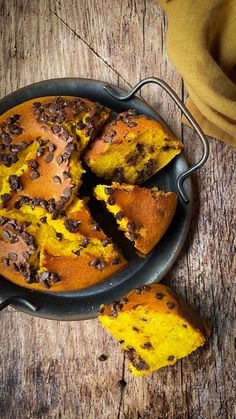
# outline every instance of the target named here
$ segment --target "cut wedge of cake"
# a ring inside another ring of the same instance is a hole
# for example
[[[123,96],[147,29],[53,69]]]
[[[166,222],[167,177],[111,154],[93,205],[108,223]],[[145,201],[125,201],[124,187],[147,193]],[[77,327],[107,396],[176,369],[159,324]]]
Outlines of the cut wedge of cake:
[[[104,201],[106,207],[114,216],[119,226],[119,229],[123,231],[126,237],[133,242],[135,247],[143,254],[149,253],[162,237],[170,224],[174,215],[177,203],[177,195],[173,192],[164,192],[159,190],[155,187],[151,189],[141,187],[134,185],[120,184],[114,181],[111,186],[105,185],[97,185],[94,189],[94,194],[97,200]]]
[[[86,163],[96,175],[110,181],[116,181],[120,183],[137,184],[141,184],[169,163],[175,156],[181,152],[183,148],[183,144],[165,129],[159,122],[144,115],[137,115],[136,111],[131,110],[126,112],[119,114],[116,119],[107,124],[101,134],[95,140],[90,143],[89,148],[85,150],[84,159]]]
[[[145,375],[166,366],[175,364],[177,360],[187,356],[198,348],[205,344],[209,332],[208,328],[195,311],[182,300],[169,288],[161,284],[153,284],[138,287],[120,299],[109,305],[102,305],[99,314],[99,319],[103,327],[107,328],[109,332],[119,341],[129,360],[130,371],[136,376]]]

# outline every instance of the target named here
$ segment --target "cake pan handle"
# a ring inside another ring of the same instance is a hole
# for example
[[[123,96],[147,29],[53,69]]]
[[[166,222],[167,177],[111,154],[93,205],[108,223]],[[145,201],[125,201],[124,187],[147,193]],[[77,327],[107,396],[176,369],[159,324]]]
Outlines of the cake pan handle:
[[[162,87],[174,101],[190,123],[194,129],[197,133],[200,139],[202,147],[202,156],[198,162],[189,169],[181,174],[177,179],[177,189],[179,194],[185,203],[189,203],[189,199],[183,185],[184,181],[197,170],[205,163],[209,155],[209,144],[207,139],[202,130],[196,121],[183,103],[174,91],[166,82],[161,79],[153,77],[149,77],[142,80],[133,87],[128,93],[124,95],[119,93],[113,86],[108,85],[104,86],[104,90],[109,94],[116,99],[120,101],[126,101],[131,100],[141,87],[149,83],[153,83],[158,85]]]
[[[24,307],[29,310],[35,312],[38,310],[38,307],[30,301],[24,297],[23,296],[15,295],[16,296],[12,296],[6,299],[2,302],[0,304],[0,311],[1,311],[11,304],[20,304],[20,306]]]

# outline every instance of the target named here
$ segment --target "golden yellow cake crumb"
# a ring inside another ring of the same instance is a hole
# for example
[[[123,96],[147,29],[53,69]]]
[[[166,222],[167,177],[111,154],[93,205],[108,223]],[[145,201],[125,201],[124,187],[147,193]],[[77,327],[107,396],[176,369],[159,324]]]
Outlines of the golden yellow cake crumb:
[[[122,298],[109,305],[102,305],[99,314],[99,319],[103,327],[107,328],[109,332],[119,341],[129,360],[130,371],[136,376],[146,375],[163,367],[175,364],[177,360],[187,356],[201,346],[205,344],[209,330],[204,321],[202,321],[195,311],[179,298],[176,293],[166,286],[159,284],[151,284],[138,287],[130,292]]]

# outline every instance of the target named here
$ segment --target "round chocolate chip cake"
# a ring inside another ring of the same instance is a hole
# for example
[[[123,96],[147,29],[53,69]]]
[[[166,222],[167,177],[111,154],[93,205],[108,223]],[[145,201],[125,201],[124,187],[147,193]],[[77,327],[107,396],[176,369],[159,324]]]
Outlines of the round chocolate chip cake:
[[[96,175],[111,179],[115,178],[117,182],[141,183],[170,161],[182,148],[182,143],[170,135],[156,122],[144,116],[138,116],[132,111],[119,115],[115,121],[108,122],[111,116],[111,110],[89,100],[76,97],[44,97],[24,102],[0,116],[0,272],[4,277],[21,286],[42,290],[49,287],[51,291],[70,291],[88,287],[102,281],[125,267],[127,263],[121,252],[93,218],[88,207],[88,198],[78,196],[87,162]],[[150,247],[143,253],[148,252],[158,240],[153,239]],[[161,236],[157,225],[156,236]]]

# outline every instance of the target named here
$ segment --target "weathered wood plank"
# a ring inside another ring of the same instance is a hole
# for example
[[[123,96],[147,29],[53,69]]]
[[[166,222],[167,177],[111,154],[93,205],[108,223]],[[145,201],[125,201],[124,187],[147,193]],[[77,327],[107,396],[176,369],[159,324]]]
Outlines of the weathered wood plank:
[[[233,367],[234,363],[233,308],[234,287],[233,265],[234,179],[235,155],[232,149],[218,141],[211,140],[211,156],[205,167],[194,177],[195,197],[194,215],[186,245],[177,262],[165,280],[194,306],[213,324],[213,332],[209,343],[203,348],[177,364],[145,378],[133,378],[129,373],[118,344],[101,329],[97,320],[82,322],[52,322],[30,317],[10,309],[1,314],[0,349],[1,374],[0,379],[0,417],[5,418],[113,418],[194,418],[233,418]],[[120,84],[126,88],[148,75],[162,76],[182,96],[183,92],[181,79],[168,60],[165,48],[167,22],[159,6],[142,0],[122,0],[116,4],[111,0],[87,0],[60,2],[55,0],[45,1],[1,0],[1,14],[0,97],[24,85],[46,78],[71,76],[97,78]],[[178,135],[184,134],[186,149],[190,162],[196,161],[200,154],[197,138],[188,127],[181,130],[179,113],[166,95],[152,87],[145,87],[142,92],[143,98],[157,108]],[[128,385],[121,391],[117,384],[123,375]],[[108,354],[108,361],[98,362],[98,356],[103,353]]]

